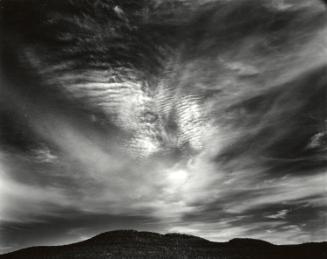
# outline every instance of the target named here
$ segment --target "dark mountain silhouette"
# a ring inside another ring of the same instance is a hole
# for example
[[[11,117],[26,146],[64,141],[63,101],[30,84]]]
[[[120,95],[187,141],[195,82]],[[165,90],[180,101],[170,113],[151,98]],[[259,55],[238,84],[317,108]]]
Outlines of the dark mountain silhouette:
[[[327,242],[317,243],[310,243],[295,245],[274,245],[265,241],[250,239],[234,239],[228,242],[223,243],[213,242],[194,236],[179,234],[168,234],[164,235],[148,232],[127,231],[114,231],[101,234],[85,241],[69,245],[52,247],[37,247],[29,248],[6,254],[0,256],[1,259],[77,259],[128,258],[134,259],[143,258],[178,258],[207,259],[211,258],[228,259],[323,259],[327,258]]]

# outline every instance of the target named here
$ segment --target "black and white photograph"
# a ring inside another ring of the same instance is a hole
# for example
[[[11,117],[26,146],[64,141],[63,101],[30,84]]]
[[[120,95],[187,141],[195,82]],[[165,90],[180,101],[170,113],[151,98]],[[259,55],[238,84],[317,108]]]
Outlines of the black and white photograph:
[[[0,0],[0,259],[327,259],[327,1],[321,0]]]

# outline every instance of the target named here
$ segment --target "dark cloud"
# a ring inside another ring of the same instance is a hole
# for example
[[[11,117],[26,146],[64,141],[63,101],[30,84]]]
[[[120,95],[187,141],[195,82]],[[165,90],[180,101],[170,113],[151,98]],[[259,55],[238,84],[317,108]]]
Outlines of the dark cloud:
[[[51,245],[67,243],[71,243],[89,238],[105,231],[115,230],[117,225],[118,225],[125,229],[134,229],[151,231],[153,229],[159,230],[160,222],[150,217],[142,216],[133,216],[102,214],[95,214],[78,211],[68,210],[61,210],[59,215],[55,216],[39,217],[36,221],[28,223],[20,223],[6,222],[1,225],[1,238],[3,247],[8,247],[12,250],[23,247],[37,246],[42,245]]]
[[[233,107],[230,112],[235,113],[241,112],[243,116],[240,121],[237,121],[236,127],[244,127],[244,135],[241,135],[237,141],[233,143],[217,156],[217,161],[223,160],[228,161],[244,156],[248,157],[251,152],[255,157],[254,164],[261,162],[265,165],[272,174],[296,174],[307,173],[311,174],[318,171],[326,167],[324,135],[326,120],[325,108],[326,104],[326,67],[322,67],[301,76],[295,80],[279,86],[279,88],[260,96],[256,96]]]
[[[27,120],[22,116],[15,114],[15,111],[5,109],[4,105],[1,105],[2,110],[0,110],[0,117],[1,137],[0,135],[1,142],[1,146],[18,150],[23,151],[28,150],[34,146],[37,146],[39,141],[35,139],[37,138],[29,126],[28,128]]]

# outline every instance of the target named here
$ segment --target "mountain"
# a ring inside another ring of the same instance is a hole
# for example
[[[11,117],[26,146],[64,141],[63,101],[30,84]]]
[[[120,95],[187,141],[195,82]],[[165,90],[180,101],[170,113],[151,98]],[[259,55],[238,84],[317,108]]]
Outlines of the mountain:
[[[162,259],[166,258],[197,259],[208,259],[212,258],[223,259],[323,259],[327,258],[327,242],[315,243],[310,243],[295,245],[274,245],[265,241],[250,239],[234,239],[226,243],[211,242],[205,239],[199,237],[180,234],[167,234],[163,235],[149,232],[140,232],[128,230],[122,231],[114,231],[101,234],[85,241],[69,245],[49,247],[35,247],[19,250],[11,253],[0,255],[0,259],[104,259],[116,258],[133,259],[149,258]]]

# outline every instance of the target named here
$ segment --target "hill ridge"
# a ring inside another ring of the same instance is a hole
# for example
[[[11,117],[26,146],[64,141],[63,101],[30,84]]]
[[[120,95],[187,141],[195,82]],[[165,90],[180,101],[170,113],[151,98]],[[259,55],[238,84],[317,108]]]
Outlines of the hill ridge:
[[[179,233],[172,233],[162,234],[153,232],[130,230],[116,230],[102,233],[84,241],[62,246],[44,246],[27,248],[1,255],[0,259],[21,259],[25,258],[36,259],[83,259],[134,258],[138,259],[145,258],[155,258],[212,259],[216,258],[241,259],[287,259],[309,259],[313,258],[318,259],[322,259],[327,258],[327,242],[298,244],[299,245],[275,245],[262,240],[247,238],[234,238],[227,242],[213,242],[200,237]]]

